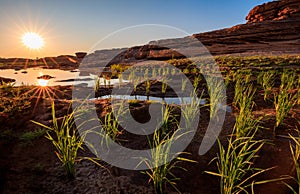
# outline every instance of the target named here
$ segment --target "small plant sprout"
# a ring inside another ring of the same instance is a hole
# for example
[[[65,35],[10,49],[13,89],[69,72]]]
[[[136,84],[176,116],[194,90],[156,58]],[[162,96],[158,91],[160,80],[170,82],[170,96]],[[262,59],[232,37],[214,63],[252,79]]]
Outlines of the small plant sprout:
[[[123,78],[122,73],[119,73],[118,76],[119,84],[119,86],[120,88],[123,81]]]
[[[190,96],[191,98],[191,102],[187,104],[184,105],[181,110],[184,118],[185,124],[184,122],[185,126],[184,126],[188,131],[191,130],[192,130],[193,123],[198,120],[197,119],[196,117],[199,116],[201,105],[201,97],[199,98],[191,94]]]
[[[186,87],[186,85],[188,81],[188,79],[182,79],[182,85],[181,90],[183,93]]]
[[[94,84],[94,89],[96,92],[99,91],[101,83],[101,78],[99,76],[95,76],[94,78],[95,86]]]
[[[200,83],[200,82],[202,79],[201,75],[197,75],[199,76],[195,76],[193,83],[194,88],[197,89]]]
[[[153,67],[152,70],[152,77],[156,77],[157,73],[156,71],[156,67]]]
[[[166,83],[167,79],[166,81],[166,77],[164,77],[162,81],[162,93],[165,94],[168,86]]]
[[[105,131],[105,135],[104,139],[106,140],[107,144],[106,146],[109,148],[109,142],[111,142],[107,140],[111,139],[114,141],[115,141],[117,136],[123,133],[120,130],[120,124],[118,119],[120,115],[126,113],[121,111],[124,111],[123,104],[124,103],[119,103],[118,106],[119,106],[118,111],[112,111],[105,114],[103,121],[100,120],[100,122],[102,126]],[[103,143],[102,141],[101,143]]]
[[[221,77],[215,77],[209,76],[205,79],[210,83],[208,86],[208,92],[210,96],[210,118],[211,118],[215,117],[221,105],[219,103],[219,99],[224,100],[221,98],[225,98],[224,91],[222,86],[223,82],[223,78]]]
[[[46,131],[45,129],[40,128],[38,129],[37,129],[33,131],[29,131],[24,133],[20,136],[20,140],[26,144],[26,145],[28,144],[32,144],[32,143],[34,140],[39,138],[45,135]]]
[[[151,86],[151,82],[152,81],[148,80],[146,82],[146,93],[149,94]]]

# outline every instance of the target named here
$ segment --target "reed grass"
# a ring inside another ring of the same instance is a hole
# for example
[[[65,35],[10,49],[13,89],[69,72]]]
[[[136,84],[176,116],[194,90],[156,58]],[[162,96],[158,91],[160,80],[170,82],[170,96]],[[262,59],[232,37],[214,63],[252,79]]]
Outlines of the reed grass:
[[[259,169],[254,167],[254,162],[263,146],[267,142],[264,140],[256,140],[255,136],[259,128],[259,122],[260,118],[255,119],[252,113],[253,105],[253,98],[255,91],[252,86],[248,84],[245,88],[242,83],[242,79],[238,79],[236,85],[235,103],[239,108],[239,114],[236,118],[236,122],[232,133],[227,141],[228,145],[226,148],[218,138],[218,143],[219,151],[217,157],[212,160],[217,160],[217,172],[205,171],[209,174],[220,177],[220,190],[221,194],[244,193],[249,193],[250,187],[253,192],[254,185],[281,180],[280,178],[278,179],[255,181],[255,178],[260,174],[272,169],[273,168]]]
[[[228,140],[228,145],[229,146],[225,147],[218,138],[218,143],[219,151],[216,158],[211,161],[217,160],[217,172],[205,171],[207,173],[216,176],[220,178],[220,194],[247,193],[252,193],[255,185],[263,184],[277,181],[281,181],[287,179],[287,177],[282,177],[274,179],[256,181],[257,176],[265,172],[273,169],[275,167],[271,167],[266,169],[255,168],[254,165],[255,159],[259,157],[259,153],[262,148],[266,142],[266,140],[256,140],[255,135],[259,127],[257,124],[256,124],[251,131],[253,133],[248,133],[248,136],[235,136],[235,131],[231,134]]]
[[[188,79],[182,79],[182,84],[181,91],[183,92],[185,90],[187,82],[188,82]]]
[[[94,83],[95,83],[94,87],[94,91],[96,92],[100,90],[101,80],[102,79],[98,76],[95,76],[94,79]]]
[[[294,178],[293,176],[293,180],[296,182],[297,188],[293,188],[293,187],[287,184],[286,185],[291,189],[292,193],[297,194],[299,194],[300,192],[300,166],[299,162],[300,158],[300,131],[297,129],[298,136],[292,136],[290,133],[289,136],[292,140],[292,144],[290,141],[290,149],[292,157],[293,162],[294,164],[294,168],[296,172],[296,177]]]
[[[105,115],[103,125],[105,129],[107,134],[113,138],[111,139],[114,139],[115,141],[116,136],[121,133],[119,129],[119,124],[114,115],[113,112],[110,112]]]
[[[207,82],[209,83],[207,89],[208,87],[208,92],[210,96],[209,102],[210,108],[210,118],[211,118],[215,117],[221,105],[219,102],[221,101],[222,102],[226,97],[225,92],[223,89],[223,78],[221,77],[212,77],[210,76],[206,78]]]
[[[51,127],[45,125],[35,121],[31,121],[34,123],[46,129],[46,138],[49,139],[56,149],[56,154],[58,158],[62,163],[65,170],[69,178],[75,178],[75,164],[78,160],[77,154],[79,149],[82,149],[83,140],[80,136],[76,130],[75,125],[74,116],[75,112],[73,111],[69,114],[63,117],[62,121],[58,123],[55,113],[55,107],[53,102],[52,105],[52,118],[53,126]]]
[[[153,182],[154,189],[156,194],[163,194],[166,188],[167,184],[174,188],[179,194],[180,192],[175,183],[181,179],[172,172],[172,171],[176,169],[180,169],[186,172],[186,169],[180,166],[180,162],[196,162],[187,158],[182,156],[177,157],[170,162],[171,157],[175,154],[177,155],[181,154],[182,155],[189,153],[171,153],[171,147],[178,137],[175,132],[174,134],[169,133],[163,136],[159,130],[155,130],[152,139],[148,138],[148,142],[152,151],[151,152],[151,159],[146,158],[142,159],[141,163],[144,162],[150,170],[141,172],[145,174],[149,177],[149,181]]]
[[[300,157],[300,137],[295,137],[291,135],[290,136],[290,137],[294,143],[294,145],[293,146],[291,142],[290,145],[290,149],[292,156],[293,161],[295,166],[296,174],[296,178],[293,178],[297,184],[297,188],[295,189],[292,187],[288,185],[287,185],[291,190],[294,194],[299,194],[300,192],[300,161],[299,163]]]
[[[169,185],[173,188],[179,193],[176,182],[181,179],[173,173],[173,170],[178,169],[185,171],[187,170],[180,166],[180,162],[196,162],[183,156],[190,153],[183,152],[173,153],[171,148],[176,142],[179,138],[184,138],[185,133],[181,132],[181,130],[175,116],[172,115],[172,110],[171,106],[167,105],[162,107],[162,119],[160,123],[158,123],[157,127],[153,134],[147,137],[149,146],[150,146],[151,150],[150,158],[141,158],[141,161],[138,165],[145,163],[149,170],[141,172],[149,177],[149,182],[153,182],[152,183],[154,187],[155,193],[160,194],[165,193],[166,186]],[[175,130],[173,129],[178,128]]]
[[[270,169],[258,169],[253,167],[253,162],[258,156],[258,154],[264,144],[264,140],[254,140],[254,135],[248,137],[240,137],[235,139],[232,135],[228,141],[228,146],[226,149],[221,143],[218,139],[219,152],[217,158],[216,157],[217,162],[218,172],[214,172],[206,171],[206,173],[216,176],[220,177],[220,188],[221,194],[229,194],[245,192],[246,194],[248,188],[256,184],[260,184],[264,182],[254,182],[252,179],[256,176]]]
[[[234,127],[235,136],[238,138],[242,137],[246,137],[255,131],[257,128],[260,118],[254,118],[252,112],[254,104],[253,99],[253,97],[256,91],[251,84],[245,87],[239,83],[237,83],[235,92],[239,93],[235,95],[237,99],[234,99],[235,103],[239,109],[239,113],[236,117],[236,121]]]
[[[196,90],[197,89],[202,79],[202,76],[200,75],[197,76],[196,75],[193,81],[193,86]]]
[[[201,103],[200,105],[202,96],[201,94],[200,98],[198,98],[195,96],[191,94],[190,96],[191,98],[191,103],[187,104],[186,104],[181,108],[182,114],[184,118],[184,126],[187,131],[193,130],[193,124],[196,120],[197,122],[197,117],[199,117],[200,113]]]
[[[295,81],[296,75],[297,74],[286,71],[285,70],[282,74],[281,79],[281,83],[278,94],[274,94],[274,104],[276,112],[276,123],[274,127],[274,134],[275,132],[275,128],[282,124],[285,118],[297,102],[297,98],[296,100],[297,95],[291,92],[291,91],[295,85]]]
[[[267,70],[269,71],[259,73],[258,77],[257,79],[259,84],[261,84],[264,90],[264,100],[266,101],[268,97],[271,93],[274,86],[276,74],[276,71],[274,70]]]

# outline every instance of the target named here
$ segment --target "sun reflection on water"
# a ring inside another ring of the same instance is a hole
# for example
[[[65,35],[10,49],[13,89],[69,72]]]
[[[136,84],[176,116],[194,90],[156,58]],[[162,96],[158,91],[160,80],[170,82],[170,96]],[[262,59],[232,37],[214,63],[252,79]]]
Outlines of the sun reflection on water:
[[[43,79],[38,79],[38,85],[43,87],[48,86],[49,80]]]

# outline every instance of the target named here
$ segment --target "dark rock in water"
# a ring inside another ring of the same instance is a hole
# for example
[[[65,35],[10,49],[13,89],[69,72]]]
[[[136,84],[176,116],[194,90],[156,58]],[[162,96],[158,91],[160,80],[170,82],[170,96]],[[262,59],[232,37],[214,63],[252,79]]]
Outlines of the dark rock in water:
[[[54,78],[55,78],[55,77],[48,75],[43,75],[36,78],[39,79],[43,79],[48,80]]]
[[[84,78],[80,79],[72,79],[58,80],[54,82],[67,82],[80,81],[90,81],[94,79],[91,78]]]
[[[0,77],[0,85],[2,85],[4,83],[11,83],[17,81],[14,79],[8,78]]]
[[[75,54],[77,58],[81,59],[85,57],[87,54],[86,52],[76,52]]]
[[[80,72],[77,70],[70,70],[70,72],[75,73],[76,72]]]

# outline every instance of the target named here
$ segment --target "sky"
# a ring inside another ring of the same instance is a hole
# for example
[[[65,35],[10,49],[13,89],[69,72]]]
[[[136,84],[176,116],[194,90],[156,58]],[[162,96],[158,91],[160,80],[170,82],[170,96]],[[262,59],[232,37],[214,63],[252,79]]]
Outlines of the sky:
[[[68,1],[56,0],[43,1],[37,0],[0,0],[0,57],[4,58],[15,57],[22,57],[31,58],[49,56],[55,56],[67,54],[74,55],[75,52],[80,51],[90,52],[96,49],[107,49],[125,47],[144,44],[152,40],[168,38],[182,37],[196,33],[214,30],[229,27],[246,22],[245,18],[250,10],[255,6],[270,1],[268,0],[189,0],[184,1],[170,0],[93,0],[72,0]],[[45,43],[43,47],[37,50],[29,49],[23,44],[21,39],[25,32],[33,32],[38,34],[43,38]]]

